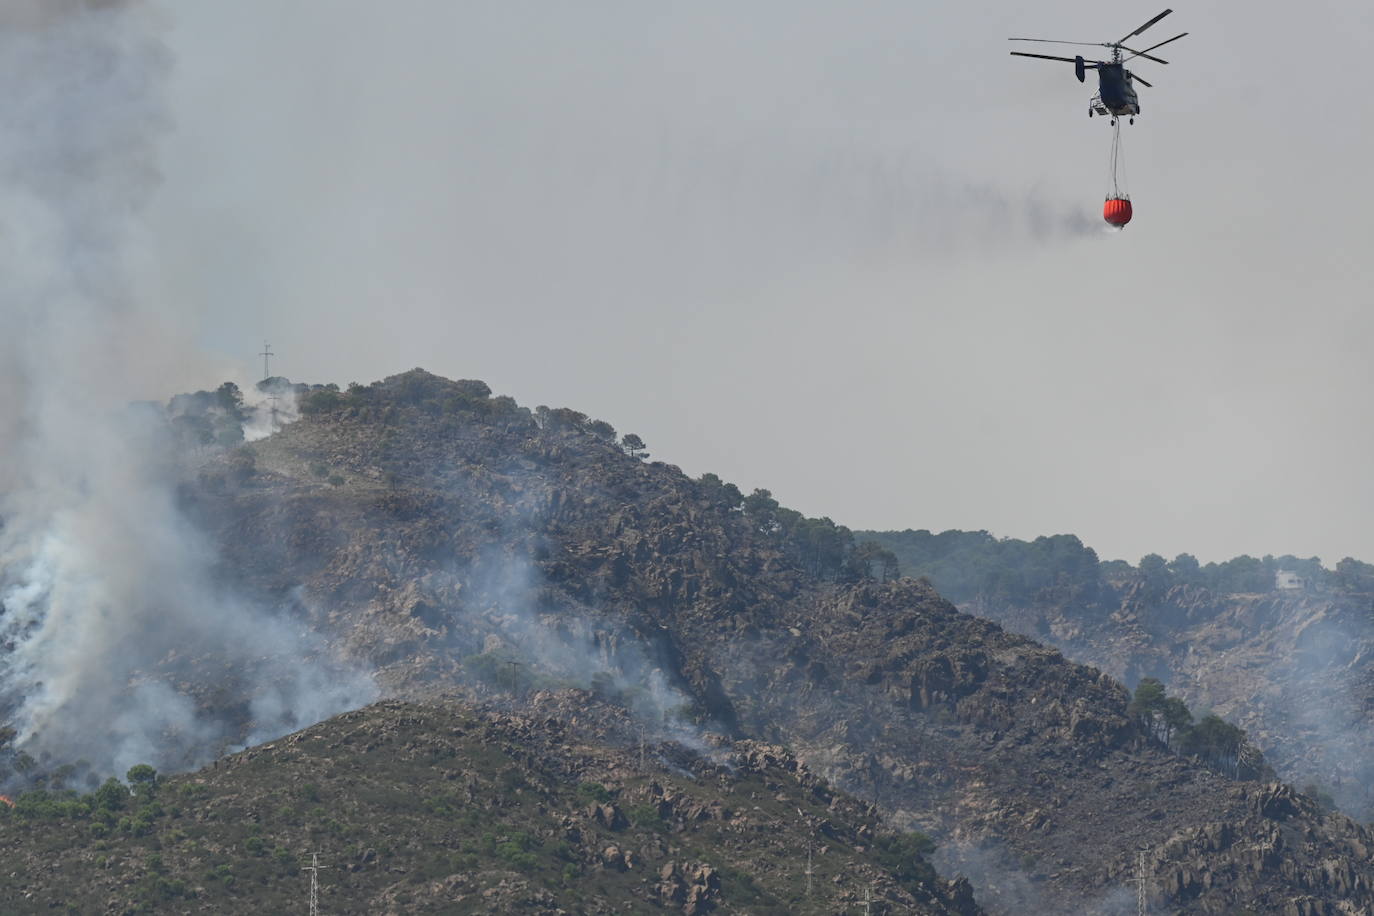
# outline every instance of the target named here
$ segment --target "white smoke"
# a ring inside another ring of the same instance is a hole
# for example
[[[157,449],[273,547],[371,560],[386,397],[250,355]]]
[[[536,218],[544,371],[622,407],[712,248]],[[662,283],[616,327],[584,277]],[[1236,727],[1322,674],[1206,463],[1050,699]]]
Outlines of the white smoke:
[[[300,418],[298,394],[292,385],[283,384],[268,384],[264,387],[255,386],[244,389],[244,413],[243,428],[244,440],[251,443],[267,437]]]
[[[120,773],[133,762],[184,763],[209,754],[214,743],[281,732],[370,699],[374,692],[366,678],[332,671],[300,627],[216,589],[209,576],[211,554],[177,509],[160,419],[155,412],[124,407],[156,368],[139,349],[174,346],[176,331],[137,295],[149,264],[138,230],[138,215],[157,183],[155,145],[167,126],[160,91],[169,68],[156,11],[141,3],[64,0],[2,1],[0,9],[0,249],[0,604],[0,689],[22,746],[90,760],[99,768]],[[253,721],[232,723],[212,711],[226,690]],[[213,694],[200,678],[219,679]]]
[[[560,686],[596,689],[600,684],[630,712],[649,741],[672,741],[711,757],[718,752],[703,741],[700,727],[688,717],[695,704],[683,685],[675,684],[670,665],[656,655],[655,648],[608,608],[559,606],[541,614],[540,595],[549,585],[537,566],[520,548],[492,547],[481,552],[475,562],[453,574],[467,595],[465,614],[450,618],[451,625],[469,639],[473,633],[487,633],[482,651],[517,664],[514,680],[524,677],[529,684],[539,677]],[[510,506],[504,536],[517,544],[529,544],[538,539],[528,505]]]

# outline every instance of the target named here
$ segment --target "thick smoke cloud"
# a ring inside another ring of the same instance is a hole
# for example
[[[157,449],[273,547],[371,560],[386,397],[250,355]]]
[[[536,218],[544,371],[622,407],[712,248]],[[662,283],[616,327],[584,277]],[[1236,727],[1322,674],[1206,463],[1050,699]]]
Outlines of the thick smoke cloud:
[[[366,678],[336,672],[292,623],[217,590],[209,580],[209,552],[177,511],[159,414],[125,406],[162,363],[148,352],[178,344],[178,330],[139,296],[150,267],[138,232],[138,216],[157,184],[156,147],[167,126],[161,91],[171,61],[158,40],[158,16],[144,4],[36,0],[0,5],[0,198],[0,498],[0,625],[4,654],[0,678],[6,710],[22,747],[67,758],[86,757],[100,770],[119,772],[134,762],[187,763],[218,744],[279,733],[366,700],[373,693]],[[235,703],[248,706],[251,724],[230,726],[213,709]],[[216,693],[199,686],[212,677]]]

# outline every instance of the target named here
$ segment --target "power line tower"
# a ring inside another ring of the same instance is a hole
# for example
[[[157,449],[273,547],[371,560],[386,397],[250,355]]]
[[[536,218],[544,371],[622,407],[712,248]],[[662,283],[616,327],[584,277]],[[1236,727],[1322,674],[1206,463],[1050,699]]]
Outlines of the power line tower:
[[[272,404],[270,410],[271,428],[275,431],[279,425],[278,420],[279,411],[277,405],[281,397],[273,395],[266,399]]]
[[[309,903],[309,916],[319,916],[318,893],[318,870],[326,866],[318,865],[318,853],[312,853],[312,865],[303,867],[303,870],[311,873],[311,883]]]
[[[271,378],[270,371],[270,360],[271,356],[275,355],[271,350],[270,344],[265,342],[263,351],[258,355],[264,357],[264,372],[263,379]]]
[[[813,871],[812,848],[812,841],[808,839],[807,862],[806,868],[804,873],[806,877],[806,898],[810,900],[813,888]]]
[[[1146,869],[1146,854],[1144,850],[1139,850],[1137,861],[1137,872],[1135,881],[1137,885],[1137,904],[1138,916],[1147,916],[1148,910],[1146,888],[1147,884]]]

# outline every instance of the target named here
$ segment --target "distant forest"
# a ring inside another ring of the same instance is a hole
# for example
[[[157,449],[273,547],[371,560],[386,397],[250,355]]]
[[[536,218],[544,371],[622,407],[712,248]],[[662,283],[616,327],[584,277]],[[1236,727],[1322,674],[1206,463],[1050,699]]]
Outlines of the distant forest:
[[[1041,536],[1031,541],[996,537],[986,531],[950,531],[907,530],[894,532],[855,531],[856,542],[872,541],[896,557],[903,575],[928,577],[943,596],[956,603],[980,600],[1024,605],[1049,594],[1071,594],[1080,601],[1106,597],[1114,589],[1139,581],[1160,593],[1175,585],[1199,586],[1220,594],[1275,591],[1277,573],[1284,570],[1301,577],[1309,590],[1374,594],[1374,565],[1346,557],[1329,570],[1317,559],[1267,555],[1261,558],[1244,555],[1219,563],[1202,564],[1190,554],[1181,554],[1169,561],[1157,554],[1147,554],[1134,566],[1123,560],[1102,561],[1074,535]]]

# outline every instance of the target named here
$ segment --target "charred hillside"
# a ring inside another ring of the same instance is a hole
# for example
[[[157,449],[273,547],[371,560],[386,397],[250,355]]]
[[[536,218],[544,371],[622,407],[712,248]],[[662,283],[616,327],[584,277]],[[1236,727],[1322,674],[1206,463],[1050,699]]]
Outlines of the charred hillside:
[[[300,419],[257,443],[192,455],[178,504],[215,545],[218,581],[290,615],[371,672],[390,696],[416,699],[452,691],[519,704],[541,689],[585,689],[631,710],[651,740],[694,742],[709,732],[786,744],[817,774],[876,803],[894,828],[918,827],[938,839],[942,868],[966,871],[988,910],[1114,912],[1133,899],[1138,849],[1146,848],[1148,887],[1158,905],[1191,912],[1354,912],[1374,905],[1373,841],[1363,829],[1249,770],[1238,780],[1169,752],[1127,714],[1128,692],[1119,682],[993,624],[961,613],[921,581],[888,579],[891,565],[828,520],[805,520],[758,492],[747,497],[713,477],[692,481],[671,465],[645,461],[606,425],[569,410],[527,410],[473,382],[450,382],[417,370],[373,385],[305,393]]]

